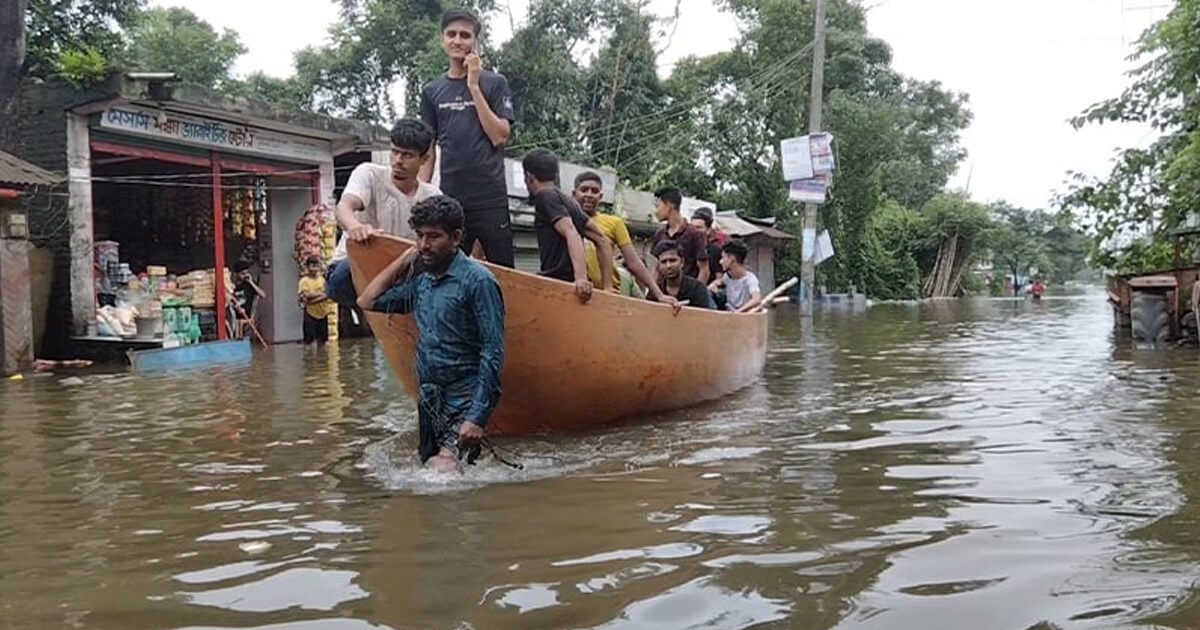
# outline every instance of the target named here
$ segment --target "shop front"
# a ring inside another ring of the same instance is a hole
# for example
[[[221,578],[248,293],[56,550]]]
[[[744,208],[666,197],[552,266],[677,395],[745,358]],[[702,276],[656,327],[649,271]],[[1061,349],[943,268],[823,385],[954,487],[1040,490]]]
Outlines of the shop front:
[[[370,151],[386,148],[386,130],[358,123],[286,111],[256,103],[225,98],[205,90],[124,79],[102,98],[66,105],[65,154],[69,178],[67,207],[71,336],[83,342],[113,339],[192,342],[240,335],[247,330],[237,320],[249,320],[269,343],[296,341],[302,337],[302,314],[295,295],[300,270],[292,254],[296,222],[313,206],[334,198],[335,160],[346,165],[348,154],[370,159]],[[261,291],[242,309],[247,284],[238,278],[248,276]]]

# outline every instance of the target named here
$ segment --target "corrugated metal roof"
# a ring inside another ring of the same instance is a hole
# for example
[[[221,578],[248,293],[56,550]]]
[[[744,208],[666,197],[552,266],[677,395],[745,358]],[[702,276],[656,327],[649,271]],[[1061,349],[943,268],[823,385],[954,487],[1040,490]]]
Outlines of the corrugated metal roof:
[[[10,154],[0,151],[0,184],[27,186],[52,185],[60,182],[62,177],[20,159]]]
[[[735,211],[721,211],[716,214],[715,222],[718,229],[732,236],[744,237],[759,235],[781,240],[790,240],[796,237],[772,227],[757,225],[739,217]]]

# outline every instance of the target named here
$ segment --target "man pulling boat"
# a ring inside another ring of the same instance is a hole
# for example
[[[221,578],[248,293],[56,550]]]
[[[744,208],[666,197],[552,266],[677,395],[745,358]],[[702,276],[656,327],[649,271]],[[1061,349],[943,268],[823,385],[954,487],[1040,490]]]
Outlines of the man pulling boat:
[[[451,197],[440,195],[420,201],[413,209],[409,222],[416,235],[416,244],[375,276],[357,299],[361,309],[413,315],[418,332],[415,351],[415,363],[418,386],[419,454],[422,463],[439,471],[452,471],[478,457],[485,427],[501,396],[500,375],[504,354],[504,304],[498,282],[489,270],[460,250],[465,222],[461,205]]]

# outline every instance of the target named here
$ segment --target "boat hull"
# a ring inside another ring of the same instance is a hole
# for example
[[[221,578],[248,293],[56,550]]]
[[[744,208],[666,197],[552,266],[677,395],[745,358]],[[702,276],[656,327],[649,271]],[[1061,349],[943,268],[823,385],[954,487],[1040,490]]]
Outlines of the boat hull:
[[[686,308],[676,317],[669,306],[609,293],[596,293],[588,304],[579,304],[570,284],[507,268],[487,264],[501,285],[506,309],[505,360],[501,374],[502,398],[488,425],[489,434],[519,434],[586,429],[638,414],[677,409],[720,397],[751,384],[759,375],[765,362],[768,338],[767,313],[737,314]],[[416,329],[411,316],[368,312],[366,316],[395,374],[411,397],[416,395],[415,356]],[[413,243],[394,237],[377,237],[367,244],[351,243],[348,251],[355,287],[361,292],[369,281]]]

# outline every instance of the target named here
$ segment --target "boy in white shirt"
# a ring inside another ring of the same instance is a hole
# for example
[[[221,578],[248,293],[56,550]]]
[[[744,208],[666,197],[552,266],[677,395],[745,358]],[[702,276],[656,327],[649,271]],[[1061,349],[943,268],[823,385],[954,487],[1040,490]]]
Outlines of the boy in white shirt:
[[[424,199],[441,194],[438,187],[417,179],[423,164],[433,159],[434,132],[428,125],[416,119],[402,119],[396,123],[391,132],[391,167],[372,163],[359,164],[353,171],[334,213],[343,233],[326,274],[326,296],[340,304],[353,307],[357,298],[351,276],[346,247],[347,241],[367,242],[376,234],[383,233],[416,239],[408,223],[412,207]]]

